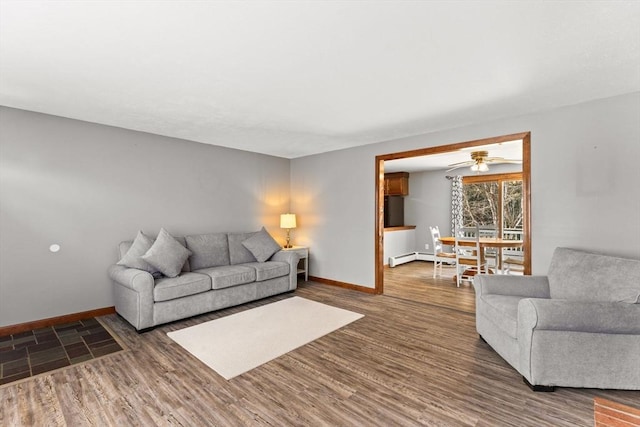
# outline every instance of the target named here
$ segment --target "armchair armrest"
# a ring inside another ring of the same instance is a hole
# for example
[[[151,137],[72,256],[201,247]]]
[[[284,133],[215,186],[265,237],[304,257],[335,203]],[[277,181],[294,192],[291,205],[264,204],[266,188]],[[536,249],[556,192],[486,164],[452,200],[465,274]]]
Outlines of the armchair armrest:
[[[552,299],[522,299],[518,305],[518,328],[522,328],[535,330],[585,332],[594,333],[640,335],[640,304],[632,304],[616,302],[593,302]]]
[[[480,274],[475,277],[473,283],[478,298],[483,294],[491,294],[517,296],[532,298],[550,298],[549,284],[546,276],[524,276],[498,275]]]
[[[290,266],[289,281],[289,290],[292,291],[297,288],[297,268],[298,262],[300,258],[298,254],[294,251],[287,251],[281,250],[272,255],[272,257],[268,260],[273,261],[287,262]]]
[[[517,333],[519,361],[518,370],[530,384],[551,386],[561,384],[572,387],[611,388],[613,384],[624,384],[624,388],[633,388],[640,378],[640,369],[637,363],[637,355],[640,348],[640,305],[616,302],[591,302],[556,299],[532,299],[526,298],[518,302]]]

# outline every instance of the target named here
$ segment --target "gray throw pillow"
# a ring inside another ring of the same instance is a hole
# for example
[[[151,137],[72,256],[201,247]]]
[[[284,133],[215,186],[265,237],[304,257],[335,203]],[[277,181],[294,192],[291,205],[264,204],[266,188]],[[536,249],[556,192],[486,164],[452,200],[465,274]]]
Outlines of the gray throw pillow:
[[[128,251],[117,264],[132,268],[143,270],[155,275],[160,271],[148,263],[141,258],[153,245],[153,239],[143,234],[142,231],[138,231],[137,235]]]
[[[191,251],[188,250],[164,229],[162,227],[156,240],[151,247],[142,257],[142,259],[159,270],[164,275],[168,277],[175,277],[179,275],[186,260],[191,255]]]
[[[282,249],[280,245],[274,240],[263,226],[262,229],[247,239],[242,242],[242,245],[248,249],[259,262],[264,262],[268,259],[275,253]]]
[[[228,243],[230,260],[230,264],[233,265],[256,262],[257,260],[254,255],[241,243],[253,236],[257,232],[235,232],[233,233],[228,233]]]

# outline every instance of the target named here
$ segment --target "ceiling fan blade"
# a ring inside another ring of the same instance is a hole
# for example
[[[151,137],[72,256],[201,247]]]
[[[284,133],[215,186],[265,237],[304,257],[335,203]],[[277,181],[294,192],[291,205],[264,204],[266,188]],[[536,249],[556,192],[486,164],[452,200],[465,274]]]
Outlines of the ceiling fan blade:
[[[502,163],[521,164],[523,160],[511,159],[507,159],[499,157],[491,157],[493,158],[488,158],[484,159],[485,164],[486,163]]]
[[[476,163],[476,162],[472,160],[473,161],[466,161],[450,164],[447,166],[452,167],[457,167],[470,166]]]
[[[446,170],[446,172],[450,172],[460,168],[467,167],[472,167],[476,165],[480,166],[483,162],[485,166],[490,163],[493,164],[508,163],[517,164],[521,164],[522,160],[511,159],[507,159],[502,157],[487,157],[488,152],[484,151],[480,151],[476,152],[471,153],[472,160],[449,164],[449,169]],[[485,171],[487,169],[481,169],[481,171]]]

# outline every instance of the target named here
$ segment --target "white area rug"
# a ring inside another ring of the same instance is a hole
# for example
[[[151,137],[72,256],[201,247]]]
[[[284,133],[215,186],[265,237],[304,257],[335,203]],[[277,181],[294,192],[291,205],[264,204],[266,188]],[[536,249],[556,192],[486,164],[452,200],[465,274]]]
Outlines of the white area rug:
[[[293,297],[287,299],[169,333],[167,335],[208,366],[228,380],[263,364],[365,316],[364,315],[298,297]]]

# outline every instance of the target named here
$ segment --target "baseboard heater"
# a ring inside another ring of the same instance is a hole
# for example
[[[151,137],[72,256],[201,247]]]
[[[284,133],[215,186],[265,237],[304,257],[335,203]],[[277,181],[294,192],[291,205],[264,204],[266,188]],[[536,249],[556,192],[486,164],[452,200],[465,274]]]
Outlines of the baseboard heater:
[[[434,255],[429,253],[421,252],[413,252],[391,257],[389,257],[389,267],[393,267],[409,262],[417,260],[426,261],[434,261]]]

